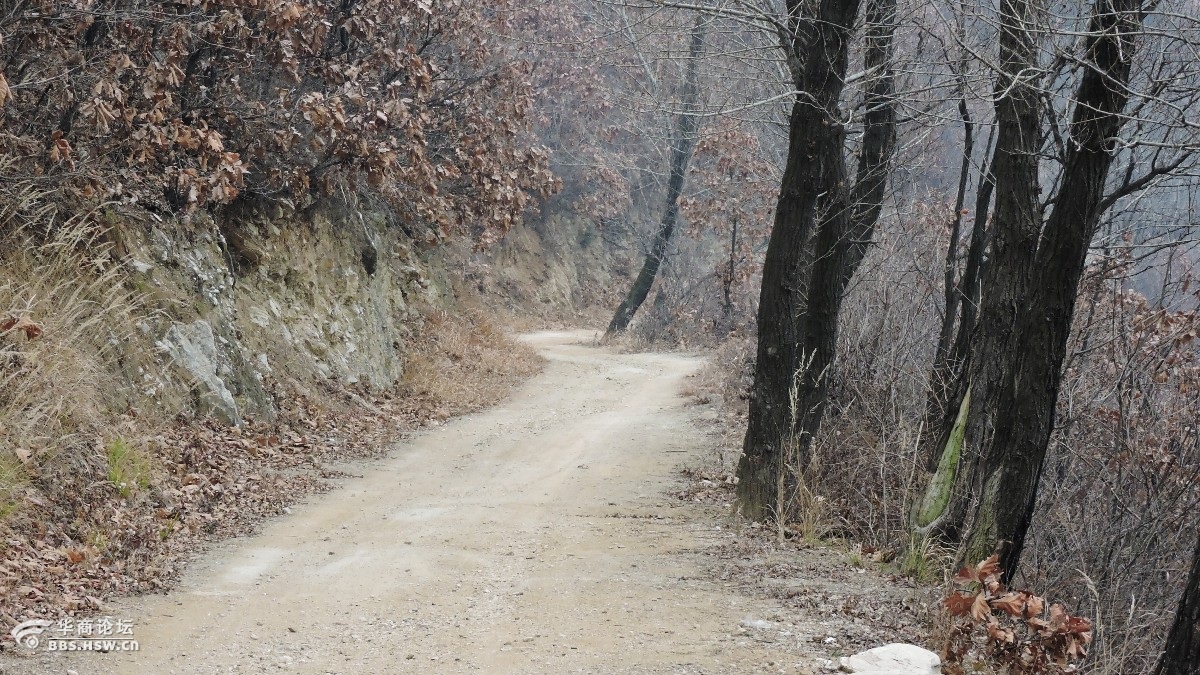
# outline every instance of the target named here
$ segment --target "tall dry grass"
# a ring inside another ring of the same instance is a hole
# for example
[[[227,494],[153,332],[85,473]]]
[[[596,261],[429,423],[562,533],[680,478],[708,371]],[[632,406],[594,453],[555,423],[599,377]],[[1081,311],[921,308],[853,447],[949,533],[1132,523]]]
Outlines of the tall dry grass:
[[[464,302],[454,313],[441,308],[424,311],[424,324],[407,357],[403,379],[397,386],[397,395],[428,414],[421,417],[442,421],[450,417],[474,411],[500,401],[516,382],[539,371],[543,362],[532,348],[513,339],[509,328],[491,312]]]
[[[14,190],[16,198],[0,203],[0,319],[14,319],[37,328],[27,332],[14,327],[0,335],[0,515],[11,517],[21,510],[23,486],[56,473],[87,475],[103,470],[105,459],[96,443],[105,436],[106,423],[125,400],[119,352],[129,352],[128,342],[135,339],[139,310],[138,295],[123,285],[121,267],[109,256],[100,232],[87,213],[63,219],[58,209],[33,187]]]

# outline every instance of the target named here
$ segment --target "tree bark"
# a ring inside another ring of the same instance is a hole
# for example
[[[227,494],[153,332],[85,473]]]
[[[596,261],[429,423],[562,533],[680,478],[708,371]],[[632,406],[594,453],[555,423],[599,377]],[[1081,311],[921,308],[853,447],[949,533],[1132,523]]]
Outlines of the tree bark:
[[[970,329],[970,348],[961,371],[955,398],[963,401],[968,389],[971,393],[965,414],[944,415],[943,428],[937,430],[939,438],[958,440],[941,448],[938,469],[930,480],[922,503],[941,504],[942,509],[927,511],[916,528],[951,539],[958,538],[973,490],[976,450],[989,441],[998,411],[994,394],[1009,368],[1008,360],[1016,340],[1017,321],[1029,287],[1041,221],[1038,200],[1038,153],[1041,143],[1039,92],[1029,79],[1038,69],[1038,45],[1035,31],[1041,11],[1036,0],[1000,0],[1000,56],[996,87],[997,140],[990,166],[995,193],[995,212],[990,230],[991,257],[981,276],[983,286],[977,324]],[[961,417],[961,435],[952,434]],[[949,494],[932,495],[950,485]],[[957,462],[941,461],[956,454]]]
[[[652,246],[626,297],[617,308],[604,336],[606,340],[627,329],[634,316],[650,292],[667,251],[678,221],[679,205],[687,171],[695,146],[699,120],[697,113],[699,95],[698,80],[698,64],[703,52],[706,26],[702,16],[698,16],[692,30],[682,96],[682,112],[678,115],[670,160],[670,170],[665,208]]]
[[[976,194],[975,222],[972,227],[965,266],[954,290],[956,310],[959,314],[956,325],[949,325],[944,321],[930,374],[919,459],[928,471],[935,471],[958,416],[958,412],[970,383],[963,375],[968,367],[970,338],[975,328],[981,296],[980,280],[984,269],[984,253],[987,243],[987,223],[994,183],[990,172],[985,170]]]
[[[960,92],[964,98],[960,99],[959,107],[963,128],[963,146],[959,180],[952,214],[951,231],[943,264],[943,314],[930,382],[931,393],[930,401],[940,407],[945,403],[951,381],[939,376],[949,372],[949,357],[958,325],[958,317],[962,301],[962,288],[959,284],[958,274],[960,241],[966,195],[974,146],[974,126],[965,97],[965,87],[960,84]]]
[[[751,391],[747,432],[739,464],[737,493],[742,514],[752,520],[765,520],[777,514],[778,481],[783,477],[783,461],[794,441],[790,395],[800,358],[801,316],[806,306],[807,270],[812,262],[806,254],[815,227],[819,197],[839,189],[839,178],[845,175],[843,152],[844,134],[838,104],[844,85],[848,56],[848,41],[858,9],[858,0],[821,0],[813,16],[802,16],[801,0],[788,0],[790,35],[784,36],[784,48],[793,72],[798,93],[789,119],[789,147],[773,226],[764,261],[757,325],[758,335],[754,382]]]
[[[1061,183],[1036,254],[1028,303],[1019,317],[1016,340],[1004,356],[1006,372],[995,392],[991,418],[992,433],[979,448],[982,459],[975,483],[977,501],[960,561],[976,562],[998,551],[1007,582],[1017,569],[1035,503],[1036,493],[1052,430],[1071,324],[1089,247],[1102,211],[1106,181],[1113,158],[1114,142],[1125,120],[1122,114],[1129,97],[1128,88],[1132,59],[1144,16],[1140,0],[1096,0],[1083,58],[1087,65],[1074,96],[1075,105]]]
[[[734,214],[732,218],[729,254],[727,268],[722,278],[722,287],[723,297],[722,304],[723,314],[721,334],[727,336],[732,332],[734,324],[734,302],[732,292],[733,284],[735,280],[739,222],[738,215]]]
[[[781,487],[786,480],[786,461],[794,452],[797,465],[806,465],[808,445],[823,413],[827,388],[826,371],[833,360],[837,334],[837,316],[846,287],[866,251],[880,212],[895,137],[890,60],[894,0],[873,0],[868,10],[867,67],[881,66],[868,91],[863,146],[854,189],[849,189],[844,153],[845,131],[838,108],[846,73],[848,44],[859,7],[858,0],[821,0],[814,16],[801,17],[800,2],[788,2],[793,39],[786,44],[799,93],[791,114],[789,148],[775,222],[766,255],[758,317],[758,345],[747,432],[738,469],[738,496],[743,515],[756,521],[781,516]]]
[[[798,414],[795,432],[798,442],[797,465],[802,471],[809,461],[811,444],[819,429],[828,398],[828,385],[836,354],[839,315],[848,285],[864,259],[882,211],[888,175],[896,141],[896,122],[891,50],[896,0],[869,0],[864,13],[864,70],[877,69],[879,74],[871,79],[864,98],[864,134],[854,184],[847,198],[832,199],[825,207],[817,234],[808,305],[805,312],[801,355],[805,360],[795,402]]]
[[[942,323],[928,380],[928,388],[918,451],[918,461],[929,472],[935,471],[948,438],[938,433],[952,428],[965,393],[960,377],[967,351],[968,337],[975,324],[980,296],[979,284],[986,241],[987,223],[994,183],[987,163],[979,169],[975,191],[974,217],[965,264],[960,272],[961,229],[975,142],[975,123],[971,117],[966,97],[967,87],[964,63],[956,72],[959,96],[959,110],[964,132],[962,156],[951,231],[943,268],[944,294]],[[984,147],[985,157],[992,152],[995,130],[993,126]]]
[[[1200,675],[1200,537],[1198,537],[1188,580],[1165,645],[1164,651],[1154,671],[1154,675]]]

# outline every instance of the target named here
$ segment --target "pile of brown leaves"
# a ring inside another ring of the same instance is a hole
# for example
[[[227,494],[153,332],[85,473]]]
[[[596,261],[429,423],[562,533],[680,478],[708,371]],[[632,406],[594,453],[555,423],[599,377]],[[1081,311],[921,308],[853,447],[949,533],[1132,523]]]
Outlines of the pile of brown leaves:
[[[1050,604],[1048,610],[1045,599],[1027,591],[1010,591],[1000,581],[1001,571],[996,554],[974,566],[963,567],[953,579],[956,586],[965,589],[952,592],[945,600],[945,605],[954,623],[942,654],[949,674],[967,673],[965,667],[972,658],[1004,667],[1012,674],[1072,673],[1077,671],[1077,664],[1085,658],[1092,639],[1092,628],[1090,620],[1070,615],[1061,604]]]

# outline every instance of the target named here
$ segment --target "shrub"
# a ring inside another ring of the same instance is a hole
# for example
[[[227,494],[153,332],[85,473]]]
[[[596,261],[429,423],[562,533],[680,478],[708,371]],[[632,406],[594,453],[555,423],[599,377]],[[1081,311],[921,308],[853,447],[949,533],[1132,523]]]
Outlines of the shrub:
[[[1045,599],[1027,591],[1010,591],[1000,581],[1001,569],[996,555],[976,565],[962,568],[952,580],[957,588],[946,597],[945,606],[952,619],[952,627],[941,656],[950,675],[965,673],[972,659],[984,661],[983,665],[998,667],[1013,675],[1033,675],[1076,672],[1092,640],[1092,625],[1087,619],[1069,615],[1061,604],[1047,605]]]
[[[291,0],[162,3],[145,0],[22,1],[0,18],[0,155],[18,158],[11,175],[30,176],[84,200],[135,200],[152,209],[180,210],[230,202],[245,190],[297,201],[344,186],[371,186],[405,216],[440,228],[471,227],[483,240],[492,240],[515,222],[531,196],[553,188],[546,151],[525,141],[525,119],[532,102],[526,62],[506,56],[489,36],[506,31],[510,8],[492,3],[367,0],[340,3]]]

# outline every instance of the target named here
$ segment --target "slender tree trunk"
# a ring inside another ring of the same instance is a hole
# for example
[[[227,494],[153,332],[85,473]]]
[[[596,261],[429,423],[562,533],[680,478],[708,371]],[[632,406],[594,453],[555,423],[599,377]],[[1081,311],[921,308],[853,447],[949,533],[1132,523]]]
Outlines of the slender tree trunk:
[[[1198,537],[1188,580],[1167,639],[1163,654],[1154,671],[1154,675],[1200,675],[1200,537]]]
[[[961,324],[958,320],[964,289],[961,284],[965,279],[959,279],[959,250],[966,195],[974,147],[974,124],[970,116],[965,97],[965,88],[960,79],[960,96],[959,109],[964,131],[963,148],[959,180],[951,224],[951,231],[943,265],[943,316],[929,378],[923,429],[941,428],[938,423],[944,418],[954,384],[953,372],[955,368],[950,359],[956,332]],[[922,462],[928,470],[932,471],[939,455],[937,441],[932,434],[924,434],[921,440],[920,451]]]
[[[975,328],[981,296],[981,278],[984,268],[984,254],[987,243],[987,223],[994,183],[990,172],[985,169],[976,193],[975,216],[964,269],[955,289],[956,303],[960,315],[956,326],[951,326],[951,342],[943,348],[940,335],[937,355],[931,369],[919,459],[928,471],[935,471],[957,418],[970,381],[962,375],[968,367],[970,338]]]
[[[733,330],[734,318],[734,304],[732,291],[736,270],[736,260],[739,222],[738,215],[734,214],[732,218],[729,257],[726,271],[722,279],[723,293],[723,332],[726,336]]]
[[[975,562],[997,551],[1008,579],[1016,572],[1035,505],[1036,493],[1052,430],[1071,324],[1089,247],[1101,213],[1107,176],[1113,159],[1114,142],[1123,124],[1132,59],[1144,16],[1140,0],[1096,0],[1083,60],[1089,64],[1078,85],[1062,180],[1035,259],[1034,280],[1027,307],[1021,315],[1012,352],[1004,355],[1008,372],[996,391],[992,434],[980,448],[981,462],[975,485],[978,498],[960,560]]]
[[[680,200],[688,167],[694,150],[699,121],[697,113],[699,95],[698,82],[699,61],[703,52],[706,26],[702,16],[698,16],[692,31],[682,96],[682,110],[677,119],[670,160],[670,170],[665,208],[651,249],[645,258],[641,269],[624,300],[617,309],[605,333],[605,340],[627,329],[635,314],[648,296],[667,251],[678,221]]]
[[[847,67],[848,41],[858,9],[858,0],[821,0],[814,16],[801,16],[803,2],[788,0],[790,40],[783,45],[793,69],[798,94],[792,108],[789,125],[789,146],[773,228],[765,256],[757,322],[757,352],[744,451],[739,461],[737,494],[743,515],[752,520],[765,520],[775,515],[784,459],[793,443],[793,416],[789,399],[800,358],[801,318],[806,306],[807,271],[811,268],[810,242],[816,223],[819,197],[842,189],[837,178],[845,175],[843,152],[844,131],[838,107]]]
[[[963,147],[959,181],[952,215],[951,230],[943,265],[943,318],[936,350],[933,369],[935,373],[941,371],[948,362],[958,321],[963,289],[958,282],[959,252],[966,195],[974,146],[974,127],[965,98],[958,103],[964,130]],[[948,388],[948,380],[930,383],[942,389],[943,393],[939,398],[944,401],[944,390]]]
[[[828,369],[835,355],[838,314],[846,287],[865,254],[879,216],[895,138],[891,49],[895,0],[872,0],[868,7],[866,66],[881,68],[868,88],[863,146],[854,188],[848,191],[844,151],[845,132],[837,110],[846,72],[848,43],[858,8],[858,0],[823,0],[815,17],[800,20],[792,4],[795,31],[803,37],[790,49],[810,56],[796,70],[799,95],[792,112],[789,151],[774,229],[768,245],[758,317],[758,349],[748,428],[738,472],[738,497],[744,515],[755,520],[781,516],[781,486],[786,480],[786,460],[794,451],[797,466],[806,466],[809,443],[820,423],[826,399]]]

